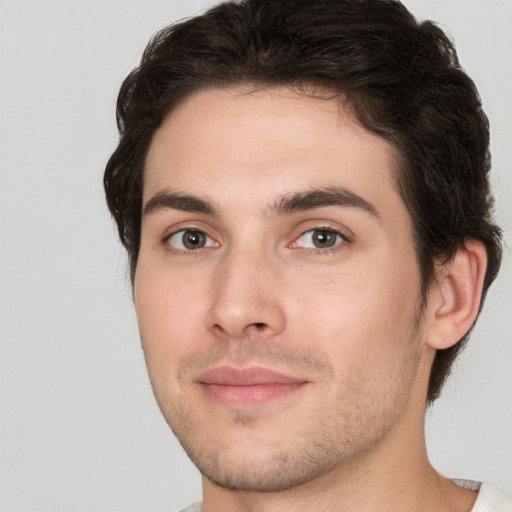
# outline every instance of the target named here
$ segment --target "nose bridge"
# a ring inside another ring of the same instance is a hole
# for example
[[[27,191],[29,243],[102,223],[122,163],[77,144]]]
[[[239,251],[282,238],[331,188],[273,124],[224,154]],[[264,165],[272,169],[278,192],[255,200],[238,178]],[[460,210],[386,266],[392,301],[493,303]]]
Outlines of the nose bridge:
[[[278,295],[272,292],[275,286],[276,271],[269,256],[265,252],[254,247],[232,247],[224,256],[219,263],[213,282],[212,299],[211,307],[207,319],[208,327],[218,333],[232,337],[240,338],[246,335],[250,326],[256,326],[260,331],[273,332],[279,332],[284,326],[284,313],[279,305]]]

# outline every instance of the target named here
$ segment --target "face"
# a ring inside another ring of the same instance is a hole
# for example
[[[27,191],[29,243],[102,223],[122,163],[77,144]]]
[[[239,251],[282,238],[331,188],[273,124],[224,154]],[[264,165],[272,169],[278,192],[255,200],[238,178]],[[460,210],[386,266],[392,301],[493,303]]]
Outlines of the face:
[[[350,467],[394,442],[415,410],[424,408],[425,383],[416,378],[424,355],[421,328],[418,318],[420,283],[407,212],[393,180],[394,153],[389,143],[363,129],[333,100],[309,97],[280,88],[253,92],[215,89],[196,92],[169,116],[154,136],[146,162],[141,245],[135,279],[135,301],[143,347],[153,388],[163,414],[193,461],[209,481],[226,488],[276,492]]]

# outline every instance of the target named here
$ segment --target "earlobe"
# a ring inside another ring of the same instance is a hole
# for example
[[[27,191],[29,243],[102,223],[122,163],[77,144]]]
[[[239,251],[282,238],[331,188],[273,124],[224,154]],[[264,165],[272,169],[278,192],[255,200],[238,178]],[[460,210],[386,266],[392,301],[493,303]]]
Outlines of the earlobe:
[[[467,332],[471,327],[478,314],[482,293],[482,289],[487,263],[487,255],[485,247],[480,241],[469,240],[459,249],[451,260],[440,268],[435,286],[430,297],[428,310],[430,317],[425,331],[426,343],[434,349],[445,349],[457,343]]]

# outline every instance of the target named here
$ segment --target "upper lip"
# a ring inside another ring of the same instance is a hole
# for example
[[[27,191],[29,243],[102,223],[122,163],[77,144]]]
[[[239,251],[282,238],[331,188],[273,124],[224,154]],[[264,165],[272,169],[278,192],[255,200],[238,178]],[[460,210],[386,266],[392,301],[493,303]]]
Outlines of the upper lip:
[[[304,378],[287,375],[276,370],[256,366],[248,367],[222,366],[218,366],[209,369],[200,375],[197,380],[201,384],[213,384],[229,386],[250,386],[268,384],[295,384],[308,382]]]

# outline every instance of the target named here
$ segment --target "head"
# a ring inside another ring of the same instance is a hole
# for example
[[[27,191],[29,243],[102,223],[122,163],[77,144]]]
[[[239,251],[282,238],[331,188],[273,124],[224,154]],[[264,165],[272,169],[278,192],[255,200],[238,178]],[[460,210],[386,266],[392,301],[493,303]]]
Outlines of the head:
[[[492,200],[489,188],[488,124],[475,86],[459,66],[454,47],[442,31],[430,22],[418,23],[400,3],[389,0],[250,0],[222,3],[205,14],[164,29],[149,43],[140,65],[125,79],[118,100],[119,144],[108,163],[104,179],[108,203],[129,256],[131,277],[145,354],[155,394],[165,416],[192,459],[213,482],[240,490],[284,490],[336,469],[342,460],[353,467],[364,453],[405,437],[413,415],[437,397],[456,355],[465,342],[486,291],[496,275],[500,261],[500,232],[491,220]],[[477,284],[471,313],[458,322],[457,337],[444,344],[442,322],[447,304],[464,305],[469,294],[454,292],[464,275]],[[238,384],[246,380],[260,382],[250,390]],[[438,340],[425,349],[426,335]]]
[[[492,199],[489,187],[490,164],[488,125],[475,85],[460,67],[454,45],[433,22],[417,22],[402,4],[389,0],[324,0],[320,2],[250,0],[222,3],[203,15],[162,29],[150,42],[138,67],[124,81],[118,100],[117,116],[121,139],[106,168],[105,183],[108,205],[117,223],[121,240],[128,252],[132,284],[136,272],[140,240],[145,161],[154,135],[163,122],[183,101],[201,89],[242,87],[247,90],[283,86],[300,93],[321,89],[351,112],[361,126],[392,144],[397,154],[395,173],[396,185],[410,215],[414,245],[421,275],[421,299],[425,301],[440,263],[447,262],[469,240],[479,240],[485,245],[488,260],[482,299],[497,273],[500,262],[500,231],[492,222]],[[428,393],[429,403],[437,398],[454,359],[466,342],[468,333],[453,347],[438,351],[432,369]]]

